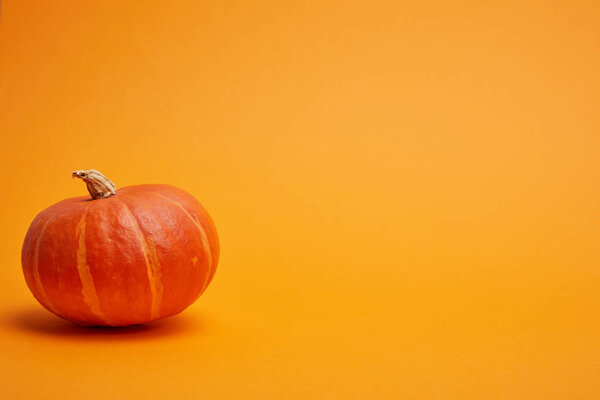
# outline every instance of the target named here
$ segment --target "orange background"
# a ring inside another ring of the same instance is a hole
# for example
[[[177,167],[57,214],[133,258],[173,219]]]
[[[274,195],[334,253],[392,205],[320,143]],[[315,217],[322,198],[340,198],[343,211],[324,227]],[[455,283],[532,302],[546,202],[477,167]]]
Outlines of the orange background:
[[[600,206],[600,4],[596,1],[260,1],[47,1],[3,0],[0,21],[0,176],[1,180],[0,287],[0,391],[3,399],[120,399],[213,398],[464,399],[600,399]],[[28,292],[20,268],[20,247],[29,224],[38,212],[61,199],[87,193],[83,184],[70,178],[72,169],[97,168],[121,186],[143,183],[170,183],[191,192],[208,208],[220,232],[222,256],[215,280],[201,299],[180,316],[146,326],[119,330],[78,329],[44,311]]]

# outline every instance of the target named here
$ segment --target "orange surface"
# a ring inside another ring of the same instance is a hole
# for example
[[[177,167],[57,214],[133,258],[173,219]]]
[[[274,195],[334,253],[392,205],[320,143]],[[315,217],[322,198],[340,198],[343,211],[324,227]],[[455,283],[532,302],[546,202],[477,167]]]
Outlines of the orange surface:
[[[0,17],[1,248],[0,255],[0,392],[3,399],[328,399],[600,399],[600,112],[600,5],[597,1],[389,2],[355,1],[31,1],[4,0]],[[20,267],[20,248],[28,225],[40,210],[61,199],[87,193],[82,183],[70,179],[72,169],[97,168],[121,186],[143,183],[170,183],[193,193],[214,217],[221,238],[221,259],[215,280],[196,304],[179,316],[149,326],[117,330],[78,329],[44,311],[28,292]]]

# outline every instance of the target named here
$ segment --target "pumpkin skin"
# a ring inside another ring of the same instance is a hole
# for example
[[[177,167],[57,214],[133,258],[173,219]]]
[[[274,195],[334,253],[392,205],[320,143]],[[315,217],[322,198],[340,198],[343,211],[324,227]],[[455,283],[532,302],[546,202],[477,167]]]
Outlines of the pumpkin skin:
[[[42,211],[31,224],[25,238],[22,250],[22,266],[27,284],[35,297],[46,309],[63,318],[83,326],[124,326],[143,323],[177,314],[189,306],[203,293],[215,274],[219,256],[219,242],[213,221],[199,202],[183,190],[167,185],[138,185],[121,188],[116,195],[99,199],[80,197],[64,200]]]

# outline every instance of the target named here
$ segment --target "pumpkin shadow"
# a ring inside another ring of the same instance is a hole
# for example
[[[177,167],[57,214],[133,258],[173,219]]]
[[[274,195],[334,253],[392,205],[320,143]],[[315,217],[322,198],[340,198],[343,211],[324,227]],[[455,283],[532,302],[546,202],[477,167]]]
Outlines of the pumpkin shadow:
[[[188,315],[178,315],[146,324],[123,327],[83,327],[64,320],[42,309],[26,309],[14,313],[7,318],[7,325],[13,329],[22,333],[68,338],[70,340],[86,340],[111,341],[156,339],[196,332],[205,331],[206,325],[203,321]]]

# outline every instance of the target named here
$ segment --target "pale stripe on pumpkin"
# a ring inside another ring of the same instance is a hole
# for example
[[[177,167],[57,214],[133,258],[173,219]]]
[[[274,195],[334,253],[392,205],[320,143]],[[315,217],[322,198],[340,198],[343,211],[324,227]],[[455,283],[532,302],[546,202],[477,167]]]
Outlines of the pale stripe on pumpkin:
[[[95,286],[93,278],[91,274],[90,268],[87,262],[87,252],[85,240],[86,220],[87,213],[90,206],[87,206],[79,222],[76,227],[76,237],[78,241],[77,256],[77,268],[82,286],[82,293],[84,301],[88,306],[93,314],[105,324],[110,324],[110,323],[106,315],[100,310],[100,303]]]
[[[208,280],[212,274],[213,264],[213,260],[209,242],[206,232],[202,226],[199,220],[187,211],[183,205],[176,201],[168,197],[158,193],[154,192],[150,192],[170,202],[179,208],[187,215],[197,228],[201,235],[201,240],[203,248],[206,253],[208,261],[208,270],[205,278],[199,293],[201,294],[204,290],[208,284]]]
[[[161,279],[161,266],[158,257],[155,243],[151,237],[146,238],[142,232],[135,218],[125,203],[121,201],[125,208],[125,212],[132,225],[133,229],[140,244],[147,269],[147,272],[152,299],[151,300],[151,319],[159,318],[158,317],[164,289]]]
[[[39,272],[39,250],[41,241],[50,222],[52,218],[49,218],[44,224],[42,228],[36,241],[34,249],[33,266],[33,276],[35,284],[37,288],[39,299],[46,307],[55,313],[57,313],[54,306],[48,297],[44,289]]]

